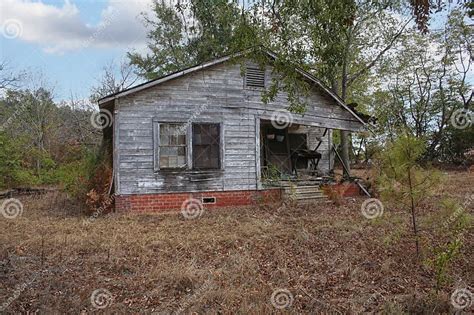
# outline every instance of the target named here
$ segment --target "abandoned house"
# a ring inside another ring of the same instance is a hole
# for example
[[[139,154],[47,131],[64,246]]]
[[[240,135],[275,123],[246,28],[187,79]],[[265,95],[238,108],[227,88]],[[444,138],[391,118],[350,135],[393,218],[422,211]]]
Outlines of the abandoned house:
[[[271,62],[263,69],[247,59],[245,68],[227,56],[153,80],[105,97],[99,100],[100,109],[113,114],[113,124],[104,130],[104,137],[113,144],[113,190],[116,210],[153,211],[180,209],[184,201],[190,197],[198,199],[206,206],[250,205],[258,201],[279,199],[294,186],[299,199],[314,199],[322,196],[319,185],[331,175],[336,153],[333,149],[332,138],[334,130],[345,130],[355,132],[366,130],[366,123],[357,112],[346,104],[312,75],[300,69],[294,69],[312,86],[305,101],[308,106],[304,115],[287,112],[288,104],[286,94],[280,91],[272,102],[262,103],[262,90],[270,84],[273,74]],[[277,57],[268,51],[269,59]]]

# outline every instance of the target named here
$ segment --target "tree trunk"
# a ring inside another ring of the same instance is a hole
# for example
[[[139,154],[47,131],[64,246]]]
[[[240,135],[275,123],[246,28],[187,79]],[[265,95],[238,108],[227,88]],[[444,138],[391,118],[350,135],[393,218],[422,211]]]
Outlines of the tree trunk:
[[[343,169],[343,177],[346,179],[350,178],[350,157],[349,153],[350,139],[350,133],[342,129],[340,132],[342,155],[341,153],[342,161],[345,166]],[[341,98],[345,103],[347,92],[347,60],[345,60],[343,64],[342,76],[341,89]]]
[[[349,132],[344,130],[340,130],[341,144],[341,155],[342,161],[345,166],[343,169],[344,169],[344,178],[349,178],[350,176],[350,168],[349,147],[349,139],[350,137]]]
[[[418,231],[416,221],[416,215],[415,213],[416,209],[414,199],[413,184],[411,174],[411,168],[409,165],[407,170],[408,172],[409,187],[411,206],[411,213],[414,236],[415,236],[416,254],[418,259],[420,257],[419,244],[418,235]]]

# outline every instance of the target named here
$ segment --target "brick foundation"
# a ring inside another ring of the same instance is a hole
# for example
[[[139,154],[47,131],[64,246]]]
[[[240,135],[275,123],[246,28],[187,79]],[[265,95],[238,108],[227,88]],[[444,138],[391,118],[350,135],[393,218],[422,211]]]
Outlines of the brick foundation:
[[[216,208],[234,206],[245,206],[266,203],[279,202],[282,197],[281,189],[269,189],[258,191],[253,190],[237,191],[196,192],[190,193],[172,193],[150,194],[126,195],[115,196],[115,211],[122,211],[145,212],[155,212],[175,210],[180,210],[183,204],[187,199],[194,198],[198,200],[202,200],[202,198],[211,197],[215,197],[215,203],[203,203],[203,208]]]
[[[334,192],[337,192],[339,196],[346,197],[354,197],[359,196],[362,194],[359,186],[355,183],[345,183],[341,184],[338,184],[325,186]]]

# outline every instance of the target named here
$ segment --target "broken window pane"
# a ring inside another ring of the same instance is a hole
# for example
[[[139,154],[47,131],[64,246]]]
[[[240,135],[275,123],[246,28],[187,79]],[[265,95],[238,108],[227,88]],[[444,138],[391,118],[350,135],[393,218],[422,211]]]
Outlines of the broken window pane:
[[[160,123],[159,134],[160,141],[159,148],[159,161],[160,169],[173,168],[182,168],[186,167],[186,127],[184,124],[164,123]]]

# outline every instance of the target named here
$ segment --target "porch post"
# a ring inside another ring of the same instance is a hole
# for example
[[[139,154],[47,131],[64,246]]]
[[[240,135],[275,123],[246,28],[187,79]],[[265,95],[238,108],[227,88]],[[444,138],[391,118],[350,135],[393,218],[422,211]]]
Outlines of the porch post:
[[[257,191],[262,189],[261,176],[261,166],[260,153],[261,155],[260,148],[260,119],[258,115],[255,115],[255,142],[256,146],[255,151],[256,173],[256,187]]]

